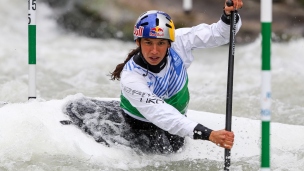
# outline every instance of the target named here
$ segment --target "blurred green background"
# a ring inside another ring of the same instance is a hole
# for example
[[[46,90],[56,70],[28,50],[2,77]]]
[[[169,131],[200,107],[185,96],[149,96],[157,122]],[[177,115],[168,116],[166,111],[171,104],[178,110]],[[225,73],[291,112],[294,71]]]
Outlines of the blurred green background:
[[[75,32],[81,35],[97,38],[113,38],[128,41],[133,41],[133,26],[138,16],[145,11],[154,9],[167,12],[172,18],[177,28],[182,27],[190,27],[202,23],[206,23],[210,24],[218,21],[221,15],[225,0],[192,0],[192,10],[187,12],[183,9],[183,0],[67,0],[63,1],[51,0],[42,0],[50,5],[53,9],[57,11],[55,17],[60,26],[65,30]],[[273,22],[272,20],[273,41],[287,41],[291,39],[296,39],[304,36],[304,0],[273,0]],[[259,37],[260,33],[260,0],[243,0],[244,6],[239,12],[242,19],[243,25],[236,37],[236,43],[250,43]]]

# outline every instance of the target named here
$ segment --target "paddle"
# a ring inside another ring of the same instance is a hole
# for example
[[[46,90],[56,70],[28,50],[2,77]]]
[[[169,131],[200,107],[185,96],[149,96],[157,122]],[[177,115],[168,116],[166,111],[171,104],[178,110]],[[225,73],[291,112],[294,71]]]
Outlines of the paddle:
[[[234,61],[235,41],[235,35],[236,19],[237,11],[235,10],[236,11],[232,11],[230,17],[230,35],[229,50],[228,69],[227,89],[226,109],[226,124],[225,128],[227,131],[231,131],[232,110],[232,104],[233,84],[233,73]],[[229,171],[230,163],[230,151],[229,149],[225,149],[225,159],[224,157],[225,163],[224,170],[227,171]],[[228,0],[226,4],[228,5],[226,6],[232,6],[233,4],[232,0]]]

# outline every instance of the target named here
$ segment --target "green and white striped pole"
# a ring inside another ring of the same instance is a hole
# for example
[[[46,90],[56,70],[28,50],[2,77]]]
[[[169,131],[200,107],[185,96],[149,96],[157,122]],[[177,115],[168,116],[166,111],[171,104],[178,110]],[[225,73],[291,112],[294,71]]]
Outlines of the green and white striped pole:
[[[29,73],[29,90],[28,99],[35,99],[36,97],[36,0],[28,0],[28,53]]]
[[[261,142],[261,171],[270,171],[270,132],[271,110],[271,54],[271,37],[272,7],[272,0],[261,0],[261,23],[262,45],[262,79],[261,102]]]

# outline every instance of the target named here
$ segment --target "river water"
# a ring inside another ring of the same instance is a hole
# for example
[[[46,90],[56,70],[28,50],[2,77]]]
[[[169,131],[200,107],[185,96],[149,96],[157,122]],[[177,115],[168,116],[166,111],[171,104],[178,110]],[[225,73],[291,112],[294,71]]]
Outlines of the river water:
[[[19,0],[4,0],[0,8],[1,35],[0,44],[0,129],[0,170],[175,170],[223,170],[223,150],[208,142],[196,141],[188,138],[185,148],[178,154],[166,156],[137,154],[131,149],[119,146],[110,148],[98,143],[75,127],[71,126],[61,126],[57,121],[67,118],[61,111],[66,101],[84,96],[105,99],[112,98],[116,99],[120,96],[119,82],[109,80],[109,74],[117,64],[122,62],[129,51],[135,47],[134,43],[115,40],[92,39],[71,33],[67,33],[56,24],[52,10],[44,4],[38,2],[37,21],[37,100],[28,103],[28,70],[27,3]],[[304,87],[304,60],[303,56],[304,38],[282,43],[272,43],[272,82],[272,93],[271,164],[272,170],[301,170],[304,166]],[[261,76],[261,41],[259,37],[253,43],[236,45],[234,73],[233,116],[234,116],[232,128],[235,132],[237,142],[232,151],[232,170],[260,170],[260,108]],[[195,61],[189,69],[189,86],[191,97],[189,117],[205,124],[214,129],[224,129],[224,117],[226,106],[226,97],[228,46],[223,46],[218,48],[194,50]]]

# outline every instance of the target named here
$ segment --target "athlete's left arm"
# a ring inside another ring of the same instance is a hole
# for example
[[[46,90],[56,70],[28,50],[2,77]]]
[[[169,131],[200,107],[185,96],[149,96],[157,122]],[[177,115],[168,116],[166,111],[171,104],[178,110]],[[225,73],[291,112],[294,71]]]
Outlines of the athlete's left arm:
[[[203,23],[193,27],[189,28],[184,28],[176,29],[175,36],[175,41],[173,42],[171,47],[181,56],[187,68],[188,68],[193,60],[192,50],[196,48],[208,48],[217,47],[228,43],[230,36],[230,20],[226,17],[229,17],[223,13],[219,21],[210,25]],[[236,32],[238,32],[242,24],[240,16],[238,14],[237,19],[236,28]]]
[[[178,46],[182,46],[187,49],[201,48],[205,48],[216,47],[225,44],[229,42],[230,32],[230,23],[229,16],[225,15],[224,11],[219,21],[215,23],[209,25],[204,23],[198,25],[190,28],[181,28],[176,30],[175,34],[175,39],[176,41],[172,44],[176,44]],[[239,14],[237,15],[236,32],[238,32],[242,24],[241,19]]]

